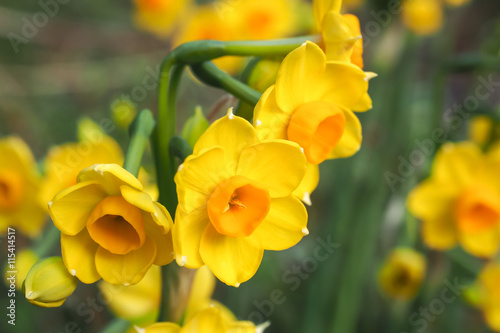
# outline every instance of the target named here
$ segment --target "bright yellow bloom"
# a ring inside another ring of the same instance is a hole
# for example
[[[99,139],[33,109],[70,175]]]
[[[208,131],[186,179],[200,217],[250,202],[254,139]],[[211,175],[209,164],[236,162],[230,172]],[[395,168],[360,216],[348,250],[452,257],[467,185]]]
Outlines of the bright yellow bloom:
[[[414,215],[422,220],[422,236],[424,241],[429,247],[440,250],[450,249],[458,243],[468,252],[478,257],[491,257],[497,253],[500,243],[500,174],[498,173],[500,160],[498,151],[492,151],[487,154],[483,154],[478,146],[469,142],[457,143],[459,144],[447,143],[441,148],[435,157],[431,176],[410,192],[407,203],[408,208]]]
[[[16,270],[15,279],[15,285],[16,289],[20,290],[22,289],[22,285],[29,271],[34,264],[40,259],[32,250],[28,249],[23,249],[16,252],[15,263],[15,272]],[[8,286],[12,282],[7,278],[11,278],[11,274],[8,274],[7,271],[13,271],[9,268],[7,263],[4,270],[5,272],[5,279]]]
[[[15,228],[19,232],[27,235],[30,237],[36,237],[41,231],[46,219],[46,214],[45,210],[39,203],[37,199],[40,183],[40,178],[36,168],[36,162],[28,146],[20,138],[14,137],[7,137],[0,140],[0,156],[1,160],[0,167],[0,233],[3,234],[7,232],[8,226]]]
[[[103,133],[99,126],[89,119],[83,119],[78,123],[79,141],[74,143],[67,143],[50,149],[44,161],[44,167],[45,173],[43,178],[39,196],[40,204],[46,209],[47,203],[59,192],[75,184],[78,173],[85,168],[100,163],[112,163],[121,164],[123,161],[123,154],[121,148],[115,140]]]
[[[182,328],[177,324],[165,322],[163,323],[157,323],[143,329],[138,328],[136,332],[143,333],[250,333],[263,332],[267,324],[256,327],[253,323],[246,321],[237,321],[233,314],[217,305],[215,305],[198,312],[195,316],[188,320]]]
[[[24,282],[24,293],[27,300],[33,304],[42,307],[58,307],[62,305],[66,299],[73,293],[77,286],[78,280],[69,273],[62,260],[61,257],[50,257],[37,262],[29,271]]]
[[[410,248],[396,248],[390,253],[383,266],[378,273],[378,282],[383,291],[388,295],[394,298],[407,300],[413,298],[419,289],[425,276],[426,268],[426,262],[423,255]]]
[[[486,321],[490,328],[496,332],[500,332],[500,289],[498,283],[500,279],[500,262],[494,261],[486,265],[481,272],[477,281],[476,284],[479,288],[480,298],[480,307],[482,310],[485,317]]]
[[[173,221],[165,208],[160,204],[152,201],[151,197],[143,191],[143,185],[131,174],[116,164],[97,164],[81,171],[77,178],[77,184],[57,194],[49,204],[49,210],[55,226],[61,231],[61,247],[64,263],[73,276],[77,276],[83,283],[93,283],[101,278],[109,283],[128,285],[138,283],[153,264],[161,266],[167,264],[173,260],[170,230]]]
[[[192,0],[134,0],[135,7],[134,20],[135,23],[140,29],[154,33],[161,37],[164,36],[168,36],[172,31],[179,19],[185,16],[190,4],[192,3]]]
[[[408,28],[415,33],[421,35],[427,35],[432,34],[439,30],[443,23],[443,9],[439,0],[404,0],[401,9],[402,9],[403,21]]]
[[[252,277],[258,268],[262,259],[264,249],[273,250],[283,250],[295,245],[307,232],[307,212],[301,202],[291,196],[304,176],[306,169],[306,159],[296,143],[274,140],[262,142],[258,139],[254,128],[242,118],[233,116],[231,108],[227,115],[210,126],[194,147],[194,153],[185,160],[175,177],[179,201],[173,233],[175,254],[178,264],[190,268],[196,268],[206,264],[219,279],[229,285],[237,286]]]

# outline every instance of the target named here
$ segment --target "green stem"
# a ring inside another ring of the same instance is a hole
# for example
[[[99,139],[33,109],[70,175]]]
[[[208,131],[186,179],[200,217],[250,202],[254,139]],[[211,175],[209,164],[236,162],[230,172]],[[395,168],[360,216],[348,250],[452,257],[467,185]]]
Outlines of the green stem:
[[[483,54],[472,53],[468,53],[457,56],[452,60],[447,62],[445,66],[446,70],[459,73],[464,72],[468,72],[478,70],[483,70],[500,71],[500,59],[496,56],[487,55]]]
[[[119,318],[116,318],[108,324],[101,332],[102,333],[125,333],[128,329],[130,327],[130,323],[123,319]]]
[[[140,169],[143,155],[150,137],[155,126],[155,119],[150,110],[143,110],[138,115],[130,127],[130,143],[125,157],[124,166],[125,169],[137,177]]]
[[[176,135],[171,138],[170,145],[170,149],[173,155],[178,158],[180,159],[181,163],[187,158],[187,156],[191,155],[193,152],[192,148],[186,140],[179,136]]]
[[[211,62],[207,61],[202,63],[194,64],[190,66],[194,74],[203,82],[211,86],[223,89],[249,104],[256,105],[260,98],[261,94],[257,91],[251,88],[245,84],[235,79],[221,70]]]
[[[161,302],[159,314],[158,322],[162,322],[169,321],[175,322],[177,318],[173,318],[170,309],[170,301],[173,297],[173,292],[177,289],[175,288],[179,283],[179,275],[178,273],[180,268],[174,263],[160,267],[162,271],[161,277],[162,281],[161,294]]]
[[[42,258],[48,256],[53,248],[60,238],[60,233],[59,228],[58,230],[52,222],[45,231],[43,237],[38,238],[37,242],[34,245],[32,249],[39,258]]]

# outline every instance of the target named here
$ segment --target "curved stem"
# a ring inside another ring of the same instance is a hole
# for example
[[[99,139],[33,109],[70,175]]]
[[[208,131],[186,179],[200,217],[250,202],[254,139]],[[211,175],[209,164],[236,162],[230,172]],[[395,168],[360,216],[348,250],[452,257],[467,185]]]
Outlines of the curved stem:
[[[194,152],[193,151],[191,147],[187,141],[181,137],[177,135],[175,135],[171,138],[170,145],[170,149],[173,155],[178,158],[180,159],[181,163],[190,155]]]
[[[250,104],[256,105],[260,98],[261,94],[245,84],[235,79],[221,70],[214,64],[210,61],[194,64],[190,66],[194,74],[203,82],[214,87],[221,88],[238,98]]]

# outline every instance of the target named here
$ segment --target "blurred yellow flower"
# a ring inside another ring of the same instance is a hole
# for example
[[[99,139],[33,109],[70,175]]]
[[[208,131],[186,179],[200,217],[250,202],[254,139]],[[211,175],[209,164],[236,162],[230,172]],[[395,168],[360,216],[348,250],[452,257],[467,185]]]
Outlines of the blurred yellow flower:
[[[432,34],[439,30],[443,23],[443,10],[442,5],[439,0],[404,0],[401,7],[403,20],[404,24],[413,32],[420,35],[427,35]]]
[[[59,192],[75,184],[78,173],[83,169],[98,163],[112,163],[121,164],[123,161],[123,156],[122,149],[115,140],[104,133],[98,125],[88,118],[84,118],[78,123],[79,142],[63,144],[50,149],[44,161],[44,169],[45,173],[43,178],[39,195],[40,204],[46,209],[47,203]]]
[[[173,261],[173,255],[170,231],[172,220],[165,208],[161,204],[152,201],[151,197],[143,191],[143,185],[131,174],[117,164],[97,164],[81,171],[77,179],[77,184],[57,194],[49,204],[49,211],[55,225],[61,232],[61,247],[64,263],[73,276],[77,276],[83,283],[93,283],[101,278],[109,283],[128,285],[138,283],[153,264],[161,266]]]
[[[19,232],[31,237],[36,237],[41,231],[45,223],[47,215],[44,207],[40,205],[37,199],[40,183],[40,177],[37,171],[36,162],[29,148],[24,141],[17,137],[5,137],[0,140],[0,154],[1,158],[0,169],[0,234],[5,234],[9,226],[14,228]]]
[[[66,299],[73,293],[77,286],[78,280],[69,273],[62,260],[61,257],[51,257],[38,261],[29,271],[23,285],[24,293],[27,300],[33,304],[42,307],[58,307],[62,305]]]
[[[450,249],[458,243],[470,254],[481,257],[491,257],[497,253],[500,243],[500,174],[498,173],[500,162],[498,151],[494,151],[484,154],[478,146],[470,142],[456,143],[446,143],[438,152],[434,161],[431,176],[410,192],[407,200],[408,210],[422,220],[422,236],[424,241],[429,247],[440,250]]]
[[[392,250],[378,274],[378,282],[382,290],[388,295],[393,298],[407,300],[413,298],[419,289],[425,276],[426,268],[426,262],[423,255],[410,248],[404,248],[402,247]]]
[[[155,34],[161,37],[168,36],[172,31],[181,18],[185,16],[193,0],[134,0],[135,9],[134,16],[134,21],[138,28]]]
[[[472,118],[470,122],[468,134],[469,139],[480,146],[484,146],[489,143],[494,133],[493,133],[495,122],[489,117],[484,115],[480,115]]]
[[[252,277],[258,268],[262,259],[264,249],[273,250],[283,250],[295,245],[307,232],[307,212],[301,202],[291,196],[304,176],[306,169],[306,159],[296,144],[288,141],[273,141],[259,142],[254,128],[242,118],[234,116],[230,108],[228,115],[212,124],[194,146],[194,154],[187,158],[175,176],[179,201],[173,233],[174,247],[178,264],[190,268],[196,268],[206,264],[219,279],[229,285],[238,286]]]
[[[136,329],[138,333],[221,333],[248,333],[263,332],[268,325],[266,322],[265,326],[256,327],[253,323],[246,321],[237,321],[233,314],[226,309],[216,305],[215,305],[199,312],[193,317],[187,320],[185,325],[182,328],[178,325],[174,323],[162,322],[164,323],[156,323],[143,329],[139,328]]]
[[[500,332],[500,290],[498,282],[500,281],[500,264],[498,261],[494,261],[487,264],[482,270],[479,276],[476,284],[479,288],[480,299],[479,306],[482,310],[489,327],[496,332]]]

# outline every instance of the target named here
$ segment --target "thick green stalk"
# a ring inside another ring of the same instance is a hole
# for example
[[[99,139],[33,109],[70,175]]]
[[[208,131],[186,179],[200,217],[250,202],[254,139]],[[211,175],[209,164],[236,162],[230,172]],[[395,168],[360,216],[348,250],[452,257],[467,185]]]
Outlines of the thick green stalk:
[[[178,158],[180,159],[181,163],[190,155],[194,152],[193,151],[191,147],[187,141],[181,137],[177,135],[176,135],[171,138],[170,145],[170,149],[173,155]]]
[[[253,105],[256,105],[260,98],[261,94],[247,85],[235,79],[226,73],[219,69],[216,65],[209,61],[204,62],[191,65],[191,69],[198,79],[207,84],[225,90],[241,100]]]
[[[125,320],[120,318],[116,318],[107,325],[101,332],[102,333],[122,333],[126,332],[131,325],[128,321]]]
[[[138,115],[130,127],[130,140],[123,167],[128,171],[137,177],[140,169],[143,155],[150,137],[155,126],[155,120],[153,114],[148,110],[143,110]]]

